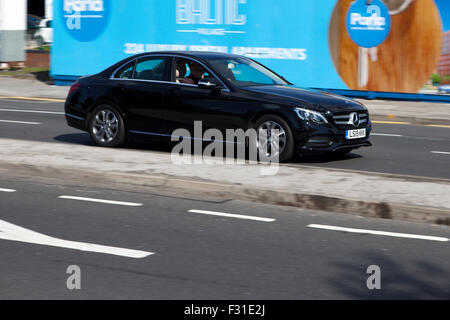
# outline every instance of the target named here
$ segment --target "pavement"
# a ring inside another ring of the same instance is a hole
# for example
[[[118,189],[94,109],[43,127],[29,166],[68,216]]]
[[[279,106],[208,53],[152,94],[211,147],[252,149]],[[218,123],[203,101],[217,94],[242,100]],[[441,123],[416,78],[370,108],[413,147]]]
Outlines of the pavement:
[[[372,100],[357,99],[368,107],[373,120],[378,121],[399,122],[415,124],[437,125],[450,126],[450,104],[425,102],[410,102],[394,101]],[[37,80],[17,79],[9,77],[0,77],[0,96],[9,97],[23,97],[46,98],[65,100],[69,89],[67,86],[56,86],[48,85]]]
[[[18,79],[6,76],[0,76],[0,96],[17,97],[22,97],[45,98],[61,100],[66,98],[70,88],[66,86],[61,86],[49,85],[45,83],[38,80],[22,79]]]
[[[441,179],[421,179],[410,177],[312,167],[281,165],[275,175],[262,175],[263,170],[275,169],[261,165],[241,164],[222,165],[218,164],[194,164],[180,165],[172,162],[170,153],[133,150],[111,150],[90,146],[51,143],[20,140],[0,139],[0,170],[5,173],[15,171],[27,176],[38,176],[82,183],[100,183],[121,188],[133,188],[137,190],[144,190],[160,189],[161,191],[186,189],[210,196],[225,196],[235,199],[294,206],[303,208],[356,214],[361,216],[420,221],[432,223],[450,223],[450,181]]]

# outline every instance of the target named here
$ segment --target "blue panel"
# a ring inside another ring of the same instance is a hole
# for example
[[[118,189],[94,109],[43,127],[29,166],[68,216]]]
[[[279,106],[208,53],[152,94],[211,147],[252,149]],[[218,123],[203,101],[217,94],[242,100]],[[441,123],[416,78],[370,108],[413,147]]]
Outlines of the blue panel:
[[[336,0],[311,1],[307,0],[286,0],[282,1],[264,0],[126,0],[103,1],[104,12],[96,11],[101,5],[102,0],[55,0],[54,43],[51,73],[56,79],[61,75],[80,76],[97,73],[112,64],[132,54],[150,51],[175,49],[198,50],[221,50],[249,55],[283,75],[290,81],[301,86],[321,86],[337,88],[346,88],[334,68],[328,45],[328,26]],[[192,14],[193,10],[201,10],[203,14]],[[77,7],[77,1],[84,4]],[[93,24],[93,20],[99,20],[97,24]],[[84,31],[87,36],[80,36]],[[85,10],[78,12],[74,9]],[[81,28],[77,34],[77,27]]]
[[[192,50],[221,51],[246,55],[255,59],[282,75],[288,80],[301,87],[329,88],[352,94],[340,77],[333,63],[329,46],[329,26],[337,0],[280,0],[276,1],[270,0],[54,0],[54,42],[51,58],[51,76],[57,80],[57,84],[67,84],[82,76],[98,73],[116,62],[133,54],[151,51],[166,50]],[[450,0],[434,0],[442,15],[444,30],[450,30]],[[360,93],[367,97],[398,97],[393,93],[367,93]],[[415,95],[416,99],[423,95]],[[429,99],[436,99],[425,95]],[[446,97],[440,98],[447,101]]]

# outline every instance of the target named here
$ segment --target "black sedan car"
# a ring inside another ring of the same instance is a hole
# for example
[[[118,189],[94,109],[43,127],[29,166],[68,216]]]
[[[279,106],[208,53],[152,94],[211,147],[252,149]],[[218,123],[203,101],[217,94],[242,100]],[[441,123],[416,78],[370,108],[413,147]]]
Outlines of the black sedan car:
[[[65,106],[66,120],[70,126],[89,132],[96,145],[107,147],[118,147],[130,138],[171,139],[174,130],[183,128],[193,132],[194,121],[202,121],[203,129],[214,128],[221,130],[232,129],[279,130],[278,153],[279,161],[288,161],[296,153],[345,153],[357,148],[371,146],[369,139],[371,124],[367,108],[359,102],[333,94],[296,87],[279,75],[255,61],[246,57],[230,54],[206,52],[153,52],[133,56],[121,61],[98,74],[81,78],[71,87]]]

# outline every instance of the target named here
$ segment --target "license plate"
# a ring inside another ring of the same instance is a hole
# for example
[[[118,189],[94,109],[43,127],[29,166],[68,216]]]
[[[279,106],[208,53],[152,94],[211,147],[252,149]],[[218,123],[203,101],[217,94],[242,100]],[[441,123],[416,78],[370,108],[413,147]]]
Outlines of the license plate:
[[[362,138],[366,137],[366,130],[365,128],[363,129],[347,130],[346,133],[346,139],[355,139]]]

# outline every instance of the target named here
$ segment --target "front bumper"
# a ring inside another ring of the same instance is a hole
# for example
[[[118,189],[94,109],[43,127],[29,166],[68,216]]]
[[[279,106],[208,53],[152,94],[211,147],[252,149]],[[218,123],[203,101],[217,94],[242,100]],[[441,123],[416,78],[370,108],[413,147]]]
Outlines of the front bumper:
[[[321,125],[310,123],[305,123],[301,128],[296,131],[296,149],[298,153],[305,154],[323,154],[343,150],[349,150],[372,146],[372,143],[369,141],[372,128],[370,120],[367,124],[359,127],[339,127],[332,124],[327,124]],[[366,128],[366,137],[357,139],[346,139],[346,130],[362,129]]]
[[[368,147],[372,146],[372,143],[367,139],[364,141],[349,143],[334,143],[330,146],[328,148],[308,147],[297,148],[297,151],[302,154],[323,154],[344,150],[350,150],[357,149],[363,147]]]

